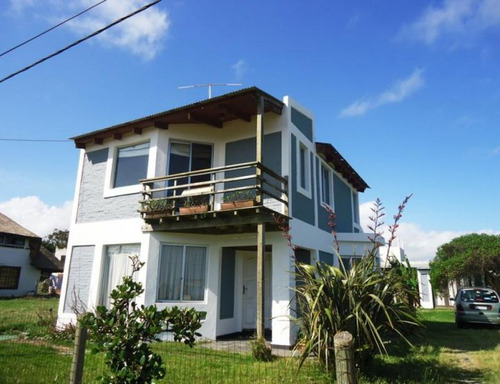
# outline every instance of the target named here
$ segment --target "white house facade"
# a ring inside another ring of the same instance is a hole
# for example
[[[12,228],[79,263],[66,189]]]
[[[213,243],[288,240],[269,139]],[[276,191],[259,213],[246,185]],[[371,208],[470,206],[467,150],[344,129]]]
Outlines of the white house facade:
[[[314,114],[289,97],[279,100],[255,87],[242,90],[75,137],[75,146],[81,150],[59,313],[59,324],[75,320],[75,310],[91,309],[98,305],[109,305],[109,292],[130,269],[129,255],[138,255],[145,265],[136,278],[146,287],[140,301],[146,305],[192,307],[205,313],[201,333],[208,339],[261,327],[270,331],[272,345],[287,347],[293,345],[295,338],[293,321],[294,258],[277,222],[289,224],[293,244],[298,247],[295,258],[303,262],[313,263],[319,260],[337,265],[328,214],[322,205],[327,204],[337,213],[336,226],[342,257],[347,259],[361,255],[371,244],[359,225],[358,193],[363,192],[368,186],[331,144],[315,142]],[[240,200],[251,200],[245,207],[235,203]]]

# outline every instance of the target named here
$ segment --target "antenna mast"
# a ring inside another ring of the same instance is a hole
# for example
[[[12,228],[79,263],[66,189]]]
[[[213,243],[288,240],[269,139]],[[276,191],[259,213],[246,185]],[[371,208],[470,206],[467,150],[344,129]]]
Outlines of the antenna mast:
[[[208,87],[208,98],[211,99],[212,97],[212,87],[215,86],[240,86],[243,84],[239,83],[208,83],[204,84],[200,84],[183,86],[179,86],[178,89],[184,89],[200,87]]]

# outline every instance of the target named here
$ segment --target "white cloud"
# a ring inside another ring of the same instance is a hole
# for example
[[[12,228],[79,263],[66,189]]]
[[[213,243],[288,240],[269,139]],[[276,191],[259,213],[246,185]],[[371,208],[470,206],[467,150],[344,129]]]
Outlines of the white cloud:
[[[470,233],[470,231],[424,231],[419,224],[407,222],[404,221],[404,214],[403,218],[400,222],[396,233],[398,242],[404,250],[410,262],[429,261],[433,259],[439,246],[448,242],[457,237]],[[370,232],[366,225],[370,223],[369,216],[373,216],[371,209],[373,206],[373,202],[368,202],[360,205],[360,214],[361,224],[365,232]],[[383,216],[386,224],[381,227],[384,237],[388,237],[388,225],[392,224],[392,217]],[[496,234],[500,235],[500,231],[495,231],[487,229],[476,231],[479,233]]]
[[[340,116],[343,117],[352,117],[365,114],[369,110],[374,109],[388,104],[397,103],[402,101],[421,88],[425,82],[422,74],[424,70],[420,69],[415,69],[411,75],[405,79],[397,81],[391,88],[374,97],[356,101],[341,111]]]
[[[478,33],[489,28],[500,26],[500,0],[446,0],[439,6],[429,6],[420,17],[410,25],[404,27],[399,33],[399,37],[405,38],[409,38],[431,44],[444,35],[470,38],[472,34]]]
[[[235,76],[238,81],[241,81],[248,70],[249,69],[249,65],[242,59],[240,59],[239,61],[230,67],[235,71]]]
[[[153,59],[161,49],[166,38],[170,24],[168,13],[157,4],[133,16],[91,39],[88,41],[99,42],[108,47],[117,47],[129,51],[146,60]],[[64,25],[64,27],[69,29],[80,39],[134,12],[150,2],[143,0],[107,0],[87,12]],[[31,0],[11,0],[11,10],[18,14],[23,12],[26,18],[38,18],[46,20],[47,27],[51,27],[84,10],[97,4],[99,0],[70,0],[66,1],[56,0],[37,1]]]
[[[117,25],[96,37],[97,40],[108,46],[114,46],[129,50],[134,54],[142,57],[147,60],[154,58],[161,48],[163,42],[166,38],[170,22],[167,12],[155,5]],[[133,12],[147,4],[145,1],[137,0],[109,0],[68,24],[70,28],[79,34],[89,34]],[[80,0],[81,7],[86,7],[95,4],[95,0]]]
[[[0,212],[7,216],[19,224],[42,238],[53,232],[54,228],[63,229],[69,229],[72,207],[72,202],[68,201],[59,206],[50,206],[41,201],[39,197],[35,196],[30,196],[26,197],[16,197],[4,202],[0,202]]]

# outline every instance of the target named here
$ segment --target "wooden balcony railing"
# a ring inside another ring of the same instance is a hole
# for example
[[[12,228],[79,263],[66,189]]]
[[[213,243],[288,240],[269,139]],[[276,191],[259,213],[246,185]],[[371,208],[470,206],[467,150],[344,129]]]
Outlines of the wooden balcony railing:
[[[288,192],[287,180],[268,168],[257,162],[244,163],[141,180],[143,188],[140,212],[146,223],[150,225],[152,230],[196,232],[221,232],[223,226],[225,233],[250,230],[249,226],[262,222],[272,223],[275,215],[288,216]]]

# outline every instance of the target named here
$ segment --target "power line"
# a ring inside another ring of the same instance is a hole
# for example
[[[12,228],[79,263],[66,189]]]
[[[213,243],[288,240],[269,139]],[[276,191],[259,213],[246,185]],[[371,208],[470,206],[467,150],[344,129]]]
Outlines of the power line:
[[[21,43],[7,50],[0,54],[0,58],[1,57],[30,42],[42,36],[47,33],[64,24],[85,13],[103,3],[108,0],[103,0],[98,3],[65,20],[54,26]]]
[[[7,76],[0,80],[0,84],[7,80],[16,76],[21,73],[26,71],[42,63],[47,60],[52,58],[87,40],[99,34],[133,16],[143,11],[160,2],[162,0],[157,0],[121,18],[101,29],[63,48],[58,51],[53,53],[22,69]]]
[[[73,140],[67,139],[18,139],[4,138],[0,138],[0,141],[17,142],[69,142]]]

